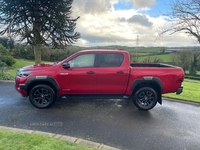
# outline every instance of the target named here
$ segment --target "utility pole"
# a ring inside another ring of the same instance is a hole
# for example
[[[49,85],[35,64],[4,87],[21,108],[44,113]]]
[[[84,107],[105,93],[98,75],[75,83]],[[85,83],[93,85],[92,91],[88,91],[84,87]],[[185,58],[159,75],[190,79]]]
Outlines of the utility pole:
[[[139,35],[137,33],[136,45],[136,56],[137,54],[137,53],[139,45]]]
[[[136,45],[137,49],[139,46],[139,35],[137,33]]]

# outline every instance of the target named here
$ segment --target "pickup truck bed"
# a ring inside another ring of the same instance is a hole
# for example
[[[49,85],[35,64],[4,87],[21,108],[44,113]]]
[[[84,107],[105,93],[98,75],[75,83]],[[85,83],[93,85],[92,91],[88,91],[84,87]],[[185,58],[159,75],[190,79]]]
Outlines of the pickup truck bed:
[[[131,63],[130,66],[133,67],[154,67],[158,68],[156,67],[161,68],[166,68],[170,67],[173,68],[177,68],[177,66],[170,65],[161,63]]]

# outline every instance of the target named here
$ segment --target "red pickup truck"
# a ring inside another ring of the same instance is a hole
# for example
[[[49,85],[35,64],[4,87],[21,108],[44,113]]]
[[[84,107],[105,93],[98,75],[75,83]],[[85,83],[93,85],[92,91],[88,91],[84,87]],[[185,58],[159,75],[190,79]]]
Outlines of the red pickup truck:
[[[130,63],[130,57],[128,51],[118,50],[83,50],[85,51],[80,51],[72,55],[61,62],[57,63],[36,65],[24,67],[18,70],[16,77],[16,85],[15,83],[16,90],[24,96],[29,96],[30,101],[36,108],[46,108],[51,106],[59,97],[72,98],[103,98],[122,99],[131,98],[136,107],[141,110],[150,110],[158,103],[162,104],[162,94],[176,92],[176,94],[180,94],[183,89],[182,83],[184,79],[184,73],[182,68],[170,65],[157,63]]]

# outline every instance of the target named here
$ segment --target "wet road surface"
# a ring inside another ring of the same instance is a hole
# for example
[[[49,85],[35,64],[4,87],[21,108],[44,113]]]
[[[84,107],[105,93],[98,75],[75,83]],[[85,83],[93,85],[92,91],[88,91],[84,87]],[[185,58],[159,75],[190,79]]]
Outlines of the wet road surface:
[[[0,82],[0,126],[12,127],[42,131],[78,137],[96,142],[102,143],[123,149],[132,150],[132,149],[136,150],[188,150],[200,150],[200,106],[187,104],[164,100],[162,105],[157,104],[156,107],[149,111],[140,111],[128,100],[60,100],[54,104],[50,109],[38,109],[32,106],[27,98],[23,98],[14,88],[14,83]]]

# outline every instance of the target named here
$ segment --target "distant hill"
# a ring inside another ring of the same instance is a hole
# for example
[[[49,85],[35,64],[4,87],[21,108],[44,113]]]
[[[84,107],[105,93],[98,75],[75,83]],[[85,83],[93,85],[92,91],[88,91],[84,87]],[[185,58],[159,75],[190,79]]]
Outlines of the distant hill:
[[[131,47],[125,46],[115,45],[111,45],[109,46],[101,46],[87,47],[73,46],[69,46],[68,49],[73,50],[79,50],[94,49],[110,49],[114,50],[117,49],[121,49],[129,51],[145,52],[157,52],[166,50],[169,51],[173,50],[174,51],[184,50],[189,49],[193,49],[200,50],[200,46],[198,47],[199,46],[195,47]]]

